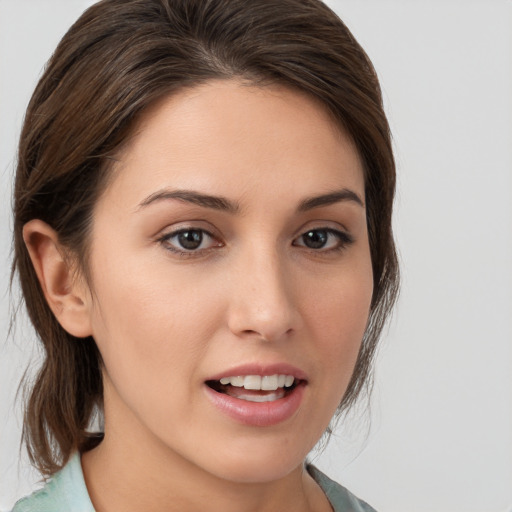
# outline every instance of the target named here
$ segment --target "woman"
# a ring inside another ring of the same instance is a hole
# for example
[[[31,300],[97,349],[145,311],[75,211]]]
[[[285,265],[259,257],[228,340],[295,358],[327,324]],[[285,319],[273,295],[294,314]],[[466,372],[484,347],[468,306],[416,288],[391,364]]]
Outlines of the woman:
[[[316,0],[105,0],[87,10],[60,42],[29,104],[21,137],[15,189],[15,269],[19,276],[29,315],[45,348],[46,357],[27,405],[24,434],[31,459],[44,475],[53,476],[44,489],[18,502],[13,511],[64,510],[255,510],[373,510],[304,461],[308,453],[326,430],[332,417],[351,406],[368,383],[377,340],[397,293],[398,271],[391,229],[395,174],[389,132],[376,75],[365,53],[333,12]],[[104,424],[101,434],[92,428],[97,415]]]

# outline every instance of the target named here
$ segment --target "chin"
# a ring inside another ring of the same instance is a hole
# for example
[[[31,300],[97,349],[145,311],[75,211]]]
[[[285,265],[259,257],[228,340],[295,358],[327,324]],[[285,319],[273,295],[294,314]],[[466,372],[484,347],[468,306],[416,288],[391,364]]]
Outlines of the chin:
[[[236,443],[222,454],[209,458],[208,462],[213,462],[209,472],[224,480],[240,483],[262,484],[282,479],[301,466],[310,450],[310,446],[302,446],[302,450],[289,439],[281,439],[278,443],[272,442],[262,443],[262,440],[247,439],[247,443]],[[304,445],[304,438],[300,444]]]
[[[275,456],[269,460],[250,460],[239,461],[232,464],[224,465],[219,464],[215,469],[217,476],[223,479],[237,483],[252,484],[264,484],[282,479],[302,465],[303,459],[291,461],[284,461]]]

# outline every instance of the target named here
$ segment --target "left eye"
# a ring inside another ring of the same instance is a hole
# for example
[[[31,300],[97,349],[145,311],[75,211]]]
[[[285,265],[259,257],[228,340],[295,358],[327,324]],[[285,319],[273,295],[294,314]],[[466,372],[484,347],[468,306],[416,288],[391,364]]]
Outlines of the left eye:
[[[179,252],[191,252],[221,245],[220,243],[216,242],[212,235],[203,229],[183,229],[178,231],[165,235],[161,240],[169,250]]]
[[[346,233],[332,229],[323,228],[321,229],[313,229],[306,232],[301,235],[294,241],[294,245],[306,247],[315,250],[326,250],[342,248],[349,244],[354,240]]]

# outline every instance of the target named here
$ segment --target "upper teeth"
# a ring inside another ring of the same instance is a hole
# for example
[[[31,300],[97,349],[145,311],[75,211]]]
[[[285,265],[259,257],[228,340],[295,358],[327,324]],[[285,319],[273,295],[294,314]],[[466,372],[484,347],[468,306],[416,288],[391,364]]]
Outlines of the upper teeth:
[[[220,383],[224,385],[230,384],[236,387],[243,387],[249,390],[275,390],[279,388],[292,386],[295,379],[293,375],[280,375],[277,374],[269,376],[250,375],[244,376],[239,376],[225,377],[220,379]]]

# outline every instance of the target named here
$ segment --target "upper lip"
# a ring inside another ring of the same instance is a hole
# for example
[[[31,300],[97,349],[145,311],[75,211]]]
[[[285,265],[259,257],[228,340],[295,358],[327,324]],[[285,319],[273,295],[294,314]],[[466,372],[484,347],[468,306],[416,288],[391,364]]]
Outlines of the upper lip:
[[[217,373],[206,379],[206,381],[220,380],[220,379],[225,377],[253,375],[268,376],[279,374],[286,375],[291,375],[300,380],[307,380],[307,376],[305,372],[298,368],[288,363],[261,364],[255,363],[249,363],[251,364],[246,364],[235,366]]]

